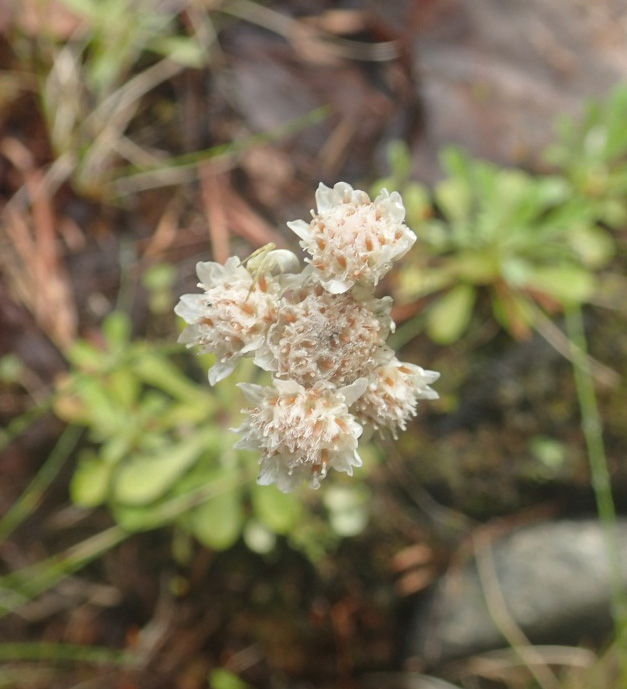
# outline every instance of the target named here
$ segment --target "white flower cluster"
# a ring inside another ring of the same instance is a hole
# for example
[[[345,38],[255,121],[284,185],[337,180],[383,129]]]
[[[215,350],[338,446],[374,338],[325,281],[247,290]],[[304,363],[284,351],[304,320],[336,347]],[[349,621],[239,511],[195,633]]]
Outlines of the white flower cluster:
[[[350,474],[361,464],[357,446],[364,426],[396,435],[416,413],[418,399],[437,399],[437,395],[429,386],[440,374],[398,361],[385,341],[394,327],[390,316],[391,298],[376,299],[373,289],[395,261],[410,249],[416,237],[404,224],[405,210],[399,193],[384,191],[375,199],[343,182],[330,189],[321,183],[316,193],[317,210],[309,223],[299,220],[287,224],[300,238],[300,245],[309,255],[304,270],[295,255],[285,250],[269,250],[253,256],[245,265],[233,256],[224,266],[212,262],[198,263],[197,272],[202,293],[182,296],[174,311],[188,323],[179,341],[215,354],[217,361],[208,374],[212,385],[231,373],[240,357],[251,356],[259,367],[272,373],[272,386],[240,384],[249,402],[248,417],[238,430],[242,437],[235,447],[260,451],[259,484],[276,483],[281,491],[289,492],[304,480],[317,489],[330,468]]]

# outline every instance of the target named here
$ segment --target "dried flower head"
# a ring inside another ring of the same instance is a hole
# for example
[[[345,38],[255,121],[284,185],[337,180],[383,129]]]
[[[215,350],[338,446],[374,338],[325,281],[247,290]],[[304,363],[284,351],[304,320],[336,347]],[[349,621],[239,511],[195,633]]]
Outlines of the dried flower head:
[[[321,183],[316,193],[317,212],[309,223],[299,220],[287,224],[301,239],[300,246],[311,255],[309,261],[322,285],[331,293],[344,293],[355,284],[374,285],[390,270],[393,261],[403,256],[413,245],[415,236],[404,223],[405,211],[400,195],[396,192],[390,194],[384,189],[373,202],[364,191],[354,190],[348,183],[340,182],[331,189]]]
[[[395,357],[392,361],[376,369],[365,392],[354,404],[351,411],[361,423],[368,424],[378,430],[390,430],[396,439],[398,430],[405,430],[407,422],[417,411],[417,403],[419,399],[438,399],[438,394],[428,386],[441,376],[438,372],[425,370],[415,364],[400,362]]]
[[[272,373],[272,386],[241,385],[251,405],[239,430],[241,437],[235,447],[260,452],[258,483],[275,483],[286,493],[305,481],[317,489],[330,468],[352,475],[353,467],[362,465],[357,450],[364,425],[396,435],[416,412],[418,400],[438,397],[429,386],[440,374],[398,361],[385,341],[395,326],[390,316],[391,298],[375,299],[374,287],[390,268],[393,261],[406,253],[416,238],[404,224],[405,211],[399,194],[384,191],[372,202],[366,193],[340,182],[331,189],[321,184],[316,193],[317,210],[309,224],[299,220],[288,224],[301,239],[300,244],[310,255],[303,271],[295,255],[268,244],[252,254],[243,264],[238,258],[229,258],[224,266],[210,262],[197,264],[202,294],[184,295],[174,311],[189,323],[178,341],[215,353],[218,361],[208,374],[211,385],[228,375],[242,356],[252,356],[256,365]]]
[[[241,263],[237,257],[230,257],[224,266],[214,262],[200,262],[197,266],[197,274],[204,293],[183,295],[175,308],[175,313],[183,318],[189,324],[179,337],[179,341],[189,346],[198,345],[202,351],[216,353],[217,363],[209,370],[209,381],[212,385],[230,374],[241,356],[252,355],[264,344],[267,331],[276,318],[280,289],[278,280],[264,274],[253,276]]]
[[[347,385],[391,359],[393,352],[385,343],[393,324],[389,315],[392,300],[355,295],[351,293],[332,294],[323,289],[319,283],[306,282],[302,287],[286,292],[275,322],[268,332],[266,349],[261,350],[256,361],[263,367],[274,372],[277,377],[293,380],[303,385],[311,385],[320,380],[331,382],[337,387]]]
[[[310,388],[306,388],[293,381],[274,380],[275,388],[249,384],[239,384],[253,406],[246,410],[248,417],[237,431],[243,436],[234,447],[261,451],[258,482],[264,486],[275,482],[281,491],[290,492],[305,479],[313,489],[318,487],[330,468],[352,475],[352,468],[362,464],[357,451],[358,439],[363,429],[349,412],[349,407],[367,386],[367,379],[361,378],[349,386],[339,389],[322,381]]]

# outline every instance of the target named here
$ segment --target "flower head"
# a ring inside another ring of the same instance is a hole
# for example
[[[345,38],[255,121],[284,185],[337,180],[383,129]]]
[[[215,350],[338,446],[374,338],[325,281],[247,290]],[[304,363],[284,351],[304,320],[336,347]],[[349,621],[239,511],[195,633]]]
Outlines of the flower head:
[[[367,380],[363,378],[344,388],[338,389],[322,381],[310,388],[306,388],[293,381],[274,380],[274,387],[266,387],[250,384],[239,385],[253,406],[246,410],[249,416],[237,431],[243,436],[234,447],[261,451],[258,482],[263,485],[275,483],[282,492],[290,492],[305,479],[313,489],[318,487],[330,468],[352,475],[352,467],[362,465],[356,448],[363,428],[349,412],[349,407],[366,388]]]
[[[384,189],[373,202],[364,191],[354,190],[348,183],[340,182],[330,189],[321,183],[316,193],[317,212],[310,223],[300,220],[288,223],[289,227],[301,238],[301,247],[311,255],[310,262],[319,280],[326,289],[333,293],[344,293],[355,284],[374,285],[390,270],[393,261],[403,256],[413,245],[415,236],[404,223],[405,211],[400,195],[396,192],[390,194]]]
[[[320,380],[325,380],[338,387],[348,385],[360,377],[366,376],[379,365],[389,361],[394,352],[384,343],[393,325],[389,315],[392,300],[363,296],[359,298],[351,293],[332,294],[324,290],[318,282],[310,282],[285,293],[275,322],[268,331],[266,347],[260,350],[255,362],[264,368],[274,371],[277,377],[291,379],[303,385],[311,385]]]
[[[174,311],[189,324],[181,334],[178,341],[189,345],[199,345],[202,351],[216,353],[217,363],[209,372],[209,380],[212,385],[231,373],[241,356],[251,355],[263,345],[268,328],[275,320],[280,288],[278,280],[263,274],[254,279],[237,257],[230,257],[224,266],[213,262],[201,262],[197,264],[197,273],[204,293],[183,295]]]
[[[216,354],[217,364],[208,372],[211,385],[228,375],[242,356],[254,357],[254,363],[272,374],[271,386],[240,384],[250,404],[235,447],[260,452],[258,484],[276,483],[281,491],[288,492],[304,481],[317,489],[330,468],[352,475],[353,467],[362,466],[357,447],[364,425],[396,435],[416,412],[418,400],[438,397],[429,386],[440,374],[398,361],[386,340],[395,327],[390,315],[392,299],[374,297],[374,288],[391,267],[393,261],[406,254],[416,238],[404,223],[405,211],[399,193],[382,191],[372,202],[366,193],[341,182],[330,189],[321,183],[316,193],[317,211],[309,224],[301,220],[288,223],[309,255],[303,270],[296,255],[269,244],[258,249],[243,263],[237,258],[229,258],[224,266],[211,262],[196,265],[202,293],[183,295],[174,311],[189,323],[178,340]]]
[[[391,362],[377,368],[365,392],[352,407],[351,411],[361,423],[368,424],[379,430],[390,430],[396,439],[398,429],[405,430],[407,422],[411,417],[416,415],[418,399],[438,399],[438,394],[428,386],[441,376],[438,372],[426,370],[414,364],[401,362],[394,358]]]

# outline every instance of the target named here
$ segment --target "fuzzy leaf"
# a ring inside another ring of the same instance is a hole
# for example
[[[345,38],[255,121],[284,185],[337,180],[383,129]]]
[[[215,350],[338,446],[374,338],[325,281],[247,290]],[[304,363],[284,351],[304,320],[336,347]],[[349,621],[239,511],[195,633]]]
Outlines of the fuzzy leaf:
[[[572,265],[566,266],[537,268],[530,274],[527,285],[529,289],[545,293],[562,302],[566,301],[583,302],[589,299],[594,291],[596,284],[594,275],[585,269]]]
[[[102,326],[102,330],[105,338],[110,349],[115,351],[119,351],[123,350],[130,340],[132,327],[129,316],[125,313],[119,311],[115,311],[108,315],[104,321]]]
[[[233,489],[216,496],[194,509],[190,516],[190,523],[192,531],[201,543],[215,550],[223,550],[233,545],[240,535],[244,519],[240,491]]]
[[[459,284],[439,299],[429,310],[427,314],[427,333],[434,341],[440,344],[451,344],[459,339],[469,324],[477,291],[469,284]]]
[[[207,435],[197,433],[191,437],[163,449],[153,455],[137,455],[121,466],[115,478],[114,495],[118,502],[129,505],[146,505],[163,496],[172,486],[197,460],[200,454],[205,450],[207,443]]]
[[[90,508],[95,507],[103,503],[108,495],[112,466],[96,458],[92,452],[86,450],[82,454],[70,484],[70,495],[73,502],[80,507]]]
[[[331,526],[337,535],[344,537],[354,536],[362,532],[368,523],[370,494],[364,484],[359,485],[344,486],[336,484],[329,487],[323,495],[323,501],[329,512],[329,519]]]
[[[247,684],[234,674],[227,670],[222,668],[217,668],[212,670],[211,671],[209,677],[209,685],[211,689],[250,689],[250,685]]]
[[[274,486],[259,486],[255,484],[251,491],[252,502],[254,511],[260,522],[277,534],[287,534],[299,520],[302,512],[302,506],[298,498],[291,494],[282,493]]]
[[[70,363],[76,368],[91,371],[96,371],[101,369],[104,365],[106,361],[106,354],[102,350],[83,340],[78,340],[69,347],[66,351],[66,355]]]

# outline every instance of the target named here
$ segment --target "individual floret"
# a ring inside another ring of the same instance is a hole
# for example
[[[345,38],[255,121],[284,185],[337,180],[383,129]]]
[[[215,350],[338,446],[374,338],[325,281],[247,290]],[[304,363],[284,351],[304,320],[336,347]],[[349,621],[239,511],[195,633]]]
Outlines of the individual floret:
[[[281,492],[289,492],[306,480],[313,489],[318,487],[330,468],[352,475],[353,467],[361,466],[361,460],[357,452],[358,440],[363,428],[349,412],[349,407],[364,392],[368,381],[363,377],[351,385],[338,389],[323,381],[307,389],[293,381],[274,380],[274,387],[264,387],[252,384],[239,384],[252,406],[246,410],[248,417],[237,431],[243,436],[234,447],[261,452],[258,482],[262,485],[276,483]]]
[[[238,257],[231,257],[223,265],[213,262],[201,262],[197,264],[197,273],[203,293],[183,295],[174,311],[189,324],[179,337],[179,341],[189,346],[198,345],[202,351],[215,353],[217,362],[209,371],[209,383],[213,385],[231,373],[239,359],[246,355],[253,355],[264,343],[267,331],[276,318],[280,289],[279,281],[266,274],[252,275],[241,263]]]
[[[299,219],[287,224],[301,239],[300,246],[311,255],[310,262],[318,279],[327,290],[333,293],[344,293],[356,284],[374,286],[390,269],[393,261],[403,256],[412,246],[416,237],[404,223],[405,211],[400,195],[396,192],[389,193],[384,189],[372,202],[365,191],[355,190],[347,183],[341,182],[330,188],[321,183],[316,193],[317,213],[312,212],[313,219],[308,223]]]
[[[428,386],[441,376],[438,372],[426,370],[414,364],[401,362],[394,358],[391,362],[376,369],[365,392],[350,409],[360,423],[367,424],[380,431],[389,430],[395,439],[399,430],[405,430],[408,420],[416,415],[418,399],[438,399],[438,394]]]

